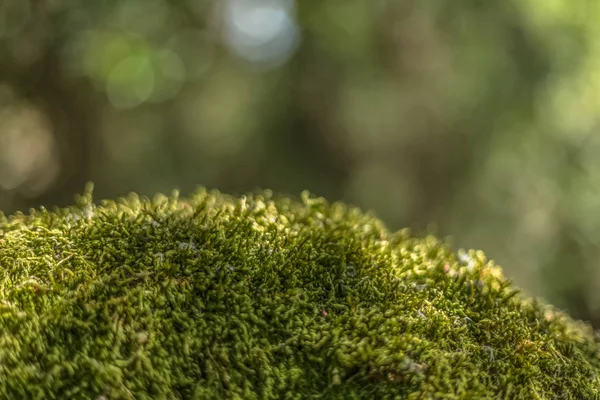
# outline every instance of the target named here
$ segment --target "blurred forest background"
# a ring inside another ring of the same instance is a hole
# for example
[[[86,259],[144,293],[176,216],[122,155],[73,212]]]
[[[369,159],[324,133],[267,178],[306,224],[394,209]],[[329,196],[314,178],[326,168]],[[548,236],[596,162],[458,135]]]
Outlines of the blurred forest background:
[[[369,0],[75,0],[0,0],[0,209],[7,213],[41,206],[68,205],[89,179],[95,182],[96,198],[118,197],[132,191],[147,195],[179,188],[185,195],[200,185],[236,194],[262,187],[296,195],[305,188],[332,201],[342,200],[376,212],[392,230],[410,226],[416,234],[433,233],[450,239],[454,247],[483,248],[527,294],[539,296],[600,327],[600,137],[596,134],[600,117],[600,2],[593,0],[513,0],[489,1]]]

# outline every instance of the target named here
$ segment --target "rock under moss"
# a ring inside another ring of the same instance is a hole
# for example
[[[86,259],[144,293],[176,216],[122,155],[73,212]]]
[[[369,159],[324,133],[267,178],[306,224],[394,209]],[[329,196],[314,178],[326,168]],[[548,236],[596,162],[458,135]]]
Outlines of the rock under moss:
[[[76,206],[51,212],[44,209],[0,218],[0,398],[5,399],[518,399],[598,399],[600,391],[600,341],[590,327],[532,299],[522,297],[480,251],[456,252],[434,238],[411,238],[407,231],[388,232],[380,221],[360,210],[303,195],[301,202],[275,197],[269,192],[237,198],[202,190],[186,199],[158,195],[152,200],[131,196],[94,205],[89,193],[79,198]]]

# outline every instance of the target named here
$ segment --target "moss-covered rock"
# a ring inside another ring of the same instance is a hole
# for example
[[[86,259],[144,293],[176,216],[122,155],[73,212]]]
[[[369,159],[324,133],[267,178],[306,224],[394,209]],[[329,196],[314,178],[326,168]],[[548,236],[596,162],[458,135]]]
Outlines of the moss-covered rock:
[[[600,391],[600,342],[589,327],[539,302],[519,296],[498,268],[487,262],[481,252],[455,252],[434,238],[411,238],[406,231],[389,233],[378,219],[352,208],[303,195],[302,203],[275,197],[269,192],[236,198],[202,190],[187,199],[158,195],[152,200],[135,197],[93,205],[90,194],[79,197],[77,206],[52,212],[43,209],[0,219],[0,397],[4,399],[487,399],[598,399]]]

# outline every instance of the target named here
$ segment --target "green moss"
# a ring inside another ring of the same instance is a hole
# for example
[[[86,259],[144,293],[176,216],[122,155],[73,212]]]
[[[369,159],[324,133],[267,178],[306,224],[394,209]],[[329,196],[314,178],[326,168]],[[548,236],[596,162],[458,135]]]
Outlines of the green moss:
[[[43,209],[0,219],[0,398],[15,399],[484,399],[600,399],[600,342],[589,327],[539,302],[519,296],[497,267],[486,261],[482,252],[456,253],[435,238],[411,238],[407,231],[389,233],[378,219],[352,208],[303,195],[302,203],[275,197],[269,192],[236,198],[202,190],[187,199],[157,195],[152,201],[135,196],[94,205],[89,194],[79,197],[77,206],[52,212]]]

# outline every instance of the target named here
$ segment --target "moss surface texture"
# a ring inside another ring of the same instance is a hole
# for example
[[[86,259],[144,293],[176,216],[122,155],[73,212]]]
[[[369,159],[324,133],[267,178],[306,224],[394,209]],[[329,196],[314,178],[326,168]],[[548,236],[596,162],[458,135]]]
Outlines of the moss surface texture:
[[[600,391],[600,341],[591,328],[540,302],[521,296],[480,251],[455,252],[434,237],[412,238],[407,231],[389,232],[378,219],[360,210],[303,194],[301,202],[277,197],[268,191],[239,198],[202,190],[182,200],[175,194],[147,199],[132,195],[116,201],[93,202],[90,193],[78,197],[76,206],[51,212],[44,209],[0,218],[0,398],[5,399],[556,399],[598,399]]]

